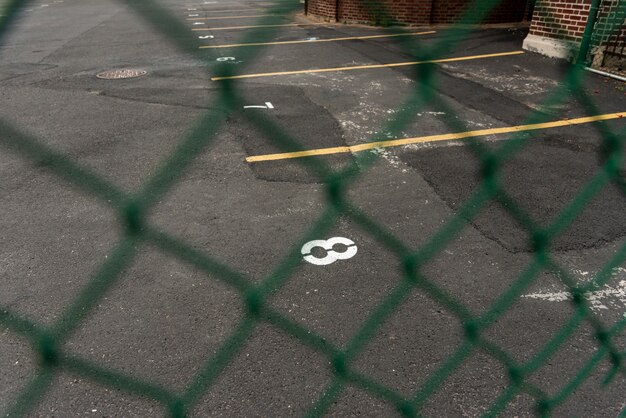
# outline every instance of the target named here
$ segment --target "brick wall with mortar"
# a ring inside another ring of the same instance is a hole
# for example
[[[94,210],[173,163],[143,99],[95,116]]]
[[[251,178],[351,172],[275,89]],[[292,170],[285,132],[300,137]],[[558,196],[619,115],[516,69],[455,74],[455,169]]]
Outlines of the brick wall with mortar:
[[[524,43],[524,48],[533,51],[542,53],[546,55],[561,58],[572,58],[582,38],[589,17],[592,0],[538,0],[535,7],[528,36]],[[624,27],[624,4],[619,9],[620,0],[602,0],[593,32],[592,39],[592,54],[602,50],[604,43],[611,40],[616,30]]]
[[[473,4],[473,0],[380,0],[388,14],[388,18],[378,18],[370,12],[366,4],[368,0],[306,0],[306,13],[329,20],[337,20],[345,22],[354,22],[374,24],[386,24],[391,20],[409,24],[427,24],[454,23],[467,7]],[[529,5],[532,0],[505,0],[481,23],[502,23],[519,22],[525,20],[528,16]]]
[[[305,13],[308,14],[327,19],[335,19],[336,15],[336,8],[337,0],[308,0],[305,4]]]
[[[575,42],[579,42],[582,37],[590,10],[591,0],[538,0],[536,4],[529,34],[544,37],[565,40]]]
[[[380,2],[384,7],[383,11],[389,14],[389,20],[412,24],[428,24],[432,6],[431,1],[393,0],[384,0]],[[339,2],[339,20],[351,22],[357,22],[377,24],[385,24],[385,17],[378,18],[369,12],[373,6],[371,3],[368,8],[367,1],[340,0]],[[308,0],[312,2],[317,0]]]
[[[502,0],[496,8],[488,14],[482,23],[504,23],[519,22],[530,19],[528,15],[531,3],[530,1],[510,0]],[[465,0],[448,0],[446,1],[433,1],[433,7],[431,19],[431,23],[454,23],[465,12],[469,5],[473,5],[473,2]],[[473,6],[473,10],[476,10],[476,6]]]

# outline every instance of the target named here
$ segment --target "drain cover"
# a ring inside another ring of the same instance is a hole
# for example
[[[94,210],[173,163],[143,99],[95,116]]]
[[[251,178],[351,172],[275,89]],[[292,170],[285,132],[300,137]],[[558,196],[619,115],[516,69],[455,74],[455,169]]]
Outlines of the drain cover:
[[[117,69],[115,70],[111,70],[102,72],[96,75],[97,78],[110,80],[132,78],[142,76],[148,73],[147,71],[138,69]]]

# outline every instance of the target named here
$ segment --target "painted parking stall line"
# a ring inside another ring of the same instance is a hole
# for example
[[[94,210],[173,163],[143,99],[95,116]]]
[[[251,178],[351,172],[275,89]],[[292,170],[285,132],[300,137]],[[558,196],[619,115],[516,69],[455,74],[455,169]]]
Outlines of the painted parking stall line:
[[[287,27],[302,27],[323,26],[327,27],[332,26],[327,23],[305,23],[307,24],[299,23],[290,23],[288,24],[260,25],[235,26],[225,27],[196,28],[192,29],[194,31],[207,31],[230,30],[251,29],[256,28],[264,28]]]
[[[444,63],[475,60],[502,57],[524,54],[524,51],[511,51],[507,52],[469,56],[422,61],[417,61],[383,64],[375,64],[355,66],[336,67],[330,68],[312,69],[276,72],[238,75],[237,76],[217,77],[212,77],[211,81],[217,81],[229,79],[240,79],[270,77],[292,75],[309,74],[334,72],[380,69],[384,69],[418,65]]]
[[[201,49],[232,48],[242,47],[259,46],[285,45],[300,44],[322,43],[327,42],[335,42],[355,40],[377,39],[399,37],[417,36],[435,34],[437,31],[424,31],[422,32],[418,32],[397,34],[375,35],[344,37],[323,39],[311,38],[303,40],[268,42],[233,44],[202,46],[198,47]]]
[[[624,118],[626,117],[626,112],[613,113],[572,119],[566,119],[552,122],[496,128],[473,131],[409,138],[394,140],[372,142],[353,146],[325,148],[303,151],[272,154],[253,156],[246,158],[246,161],[251,163],[299,158],[346,153],[353,153],[383,148],[396,147],[420,143],[456,140],[520,132],[548,129],[578,125]]]
[[[235,9],[237,8],[229,9],[217,9],[213,10],[209,8],[200,8],[196,7],[190,7],[185,10],[190,11],[199,11],[207,13],[224,13],[247,12],[262,12],[268,10],[261,8],[243,8]]]
[[[197,13],[196,16],[190,16],[187,20],[191,21],[195,21],[218,20],[241,19],[259,18],[263,17],[278,16],[275,14],[250,15],[240,16],[222,16],[214,17],[216,16],[210,17],[199,17]]]

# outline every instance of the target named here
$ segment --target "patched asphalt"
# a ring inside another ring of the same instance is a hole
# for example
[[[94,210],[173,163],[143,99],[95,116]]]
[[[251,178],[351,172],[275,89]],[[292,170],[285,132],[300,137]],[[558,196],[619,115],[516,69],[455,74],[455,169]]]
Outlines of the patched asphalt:
[[[0,48],[0,117],[129,192],[136,191],[154,173],[205,110],[225,117],[211,145],[200,153],[172,190],[158,201],[148,221],[259,283],[268,277],[327,209],[327,192],[319,176],[299,159],[251,163],[248,157],[302,150],[355,146],[381,135],[423,75],[416,66],[250,78],[237,83],[239,95],[252,107],[272,103],[272,108],[242,109],[227,116],[217,101],[222,88],[201,63],[181,52],[127,7],[111,1],[56,0],[48,3],[34,2]],[[141,246],[135,259],[62,348],[70,354],[177,392],[182,391],[238,326],[246,309],[240,295],[232,288],[152,246]],[[116,212],[49,173],[45,161],[30,162],[0,147],[0,305],[41,324],[53,324],[110,255],[122,234]],[[466,141],[476,141],[493,150],[507,143],[504,135],[377,149],[378,159],[346,190],[349,201],[414,250],[426,244],[453,217],[479,184],[480,162]],[[359,248],[354,257],[324,266],[301,262],[268,301],[273,308],[342,348],[348,345],[367,317],[402,279],[403,264],[371,231],[342,216],[318,238],[347,237]],[[437,65],[433,94],[446,106],[425,105],[394,139],[522,125],[558,85],[568,67],[561,62],[529,53]],[[197,416],[302,416],[327,389],[333,374],[328,359],[272,326],[260,325],[191,411]],[[497,203],[486,204],[421,270],[426,277],[477,315],[489,308],[533,262],[531,237]],[[463,328],[451,311],[414,289],[351,363],[353,369],[409,398],[414,395],[465,339]],[[548,226],[601,167],[602,140],[595,124],[533,131],[526,146],[502,165],[499,177],[505,190],[540,227]],[[554,259],[580,283],[587,283],[624,244],[626,218],[624,193],[611,184],[597,194],[582,213],[550,243]],[[531,359],[575,312],[570,302],[550,296],[566,290],[558,275],[543,270],[523,293],[541,297],[520,297],[482,334],[520,363]],[[243,74],[404,62],[412,60],[392,38],[268,46],[253,62],[237,62],[243,51],[238,48],[207,50],[207,56],[232,57]],[[64,371],[32,411],[31,416],[156,416],[167,412],[160,404]],[[481,416],[510,383],[508,371],[486,351],[477,350],[448,377],[421,409],[424,416]],[[625,405],[626,379],[620,374],[608,385],[601,385],[611,366],[605,360],[553,414],[557,416],[617,416]],[[527,380],[555,396],[597,351],[593,331],[586,323]],[[4,328],[0,333],[0,412],[10,407],[37,368],[37,356],[27,340]],[[483,28],[470,34],[444,57],[472,56],[521,50],[524,28]],[[274,42],[383,34],[384,30],[356,25],[313,24],[300,15],[291,20],[301,26],[270,29]],[[395,416],[394,407],[362,390],[348,385],[327,410],[327,416]],[[166,4],[181,21],[193,14],[209,17],[262,14],[268,4],[251,1]],[[602,113],[625,112],[624,84],[589,73],[583,85]],[[616,291],[626,279],[625,269],[616,268],[593,309],[600,322],[611,325],[626,313],[626,300]],[[542,112],[548,120],[587,116],[589,110],[571,98]],[[239,42],[242,30],[195,31],[207,46]],[[300,142],[290,146],[250,124],[251,111]],[[502,416],[534,415],[535,399],[522,393],[512,399]],[[119,68],[141,68],[149,74],[135,79],[111,81],[96,79],[98,72]],[[358,161],[356,154],[344,153],[307,159],[337,170]],[[254,24],[254,18],[206,20],[206,28]],[[436,33],[410,38],[427,47],[441,39],[444,28],[435,27]],[[607,123],[611,128],[625,129],[620,120]],[[622,335],[613,342],[624,350]]]
[[[335,117],[322,106],[308,98],[304,88],[295,86],[285,86],[280,89],[270,86],[261,85],[245,89],[244,98],[252,106],[261,106],[266,108],[248,108],[234,114],[229,119],[230,132],[241,142],[247,157],[298,151],[313,148],[333,148],[346,146],[341,126]],[[283,182],[310,182],[321,183],[324,179],[297,160],[285,160],[260,163],[249,163],[249,167],[258,178],[263,180]],[[281,129],[280,135],[256,129],[253,122],[246,118],[245,111],[258,113],[269,121],[275,129]],[[349,153],[321,157],[322,161],[332,170],[339,171],[352,159]]]

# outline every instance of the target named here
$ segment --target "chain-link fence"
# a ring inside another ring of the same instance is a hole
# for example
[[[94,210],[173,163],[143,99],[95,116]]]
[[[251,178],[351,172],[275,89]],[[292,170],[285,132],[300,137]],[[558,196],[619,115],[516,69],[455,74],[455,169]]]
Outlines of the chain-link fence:
[[[622,0],[601,0],[599,7],[597,21],[593,29],[592,46],[589,52],[590,56],[590,65],[594,68],[602,69],[614,73],[621,75],[626,75],[626,2]]]
[[[244,106],[237,83],[238,67],[217,62],[210,49],[200,49],[197,37],[166,8],[153,0],[121,0],[182,50],[204,63],[219,82],[219,96],[209,108],[227,111],[206,110],[155,173],[137,190],[130,194],[48,146],[9,121],[0,121],[0,147],[38,164],[91,197],[115,209],[125,233],[107,259],[92,275],[89,282],[50,327],[36,323],[0,305],[0,325],[27,339],[40,360],[34,377],[5,411],[10,416],[26,416],[50,388],[57,373],[67,372],[104,385],[161,402],[172,417],[186,416],[262,322],[268,324],[323,355],[331,366],[332,380],[307,413],[311,416],[322,416],[347,386],[355,386],[391,403],[404,416],[419,416],[423,405],[455,370],[465,363],[477,350],[500,362],[508,370],[509,383],[485,414],[498,416],[515,396],[523,392],[534,399],[537,415],[547,415],[566,400],[593,373],[600,362],[608,359],[613,368],[606,380],[607,384],[617,375],[626,376],[625,355],[614,341],[626,325],[626,317],[607,328],[591,309],[585,294],[609,281],[612,271],[626,261],[626,245],[622,246],[589,283],[581,284],[550,253],[551,244],[604,188],[613,183],[626,194],[626,184],[621,173],[625,131],[616,132],[605,122],[594,123],[602,136],[601,164],[597,172],[551,223],[542,227],[528,215],[502,186],[499,172],[504,163],[523,149],[531,137],[529,132],[514,133],[495,150],[473,140],[465,143],[482,167],[482,181],[456,213],[420,248],[410,248],[348,199],[348,192],[355,181],[379,158],[376,152],[357,152],[348,166],[337,172],[315,157],[296,160],[325,184],[328,204],[318,220],[265,279],[257,283],[209,255],[149,224],[146,214],[164,194],[173,188],[197,155],[220,140],[216,134],[227,118]],[[60,348],[132,264],[141,245],[152,244],[164,252],[205,272],[208,280],[218,279],[238,292],[246,309],[244,317],[213,356],[206,360],[184,391],[176,392],[69,354]],[[339,347],[270,306],[267,300],[288,282],[301,261],[301,245],[330,230],[342,216],[365,228],[379,243],[393,253],[404,267],[403,278],[370,314],[344,347]],[[474,316],[466,305],[430,279],[421,268],[440,253],[481,210],[494,201],[528,231],[533,249],[533,259],[508,289],[484,312]],[[413,292],[423,293],[455,315],[465,332],[463,341],[410,398],[353,369],[352,364],[380,327]],[[506,350],[484,337],[484,331],[503,315],[544,270],[556,273],[567,287],[575,310],[569,319],[540,350],[523,363],[516,362]],[[371,141],[380,141],[399,133],[425,105],[453,113],[435,92],[437,66],[434,62],[443,57],[472,30],[472,24],[481,22],[497,4],[498,0],[473,1],[459,21],[462,25],[451,27],[432,45],[425,47],[407,37],[392,38],[415,62],[416,86],[395,115]],[[556,394],[550,395],[526,378],[542,367],[585,324],[594,330],[598,349],[572,378],[563,382]],[[589,115],[599,115],[598,107],[581,86],[587,74],[582,66],[570,65],[561,82],[541,106],[550,110],[567,101],[577,100]],[[241,43],[261,43],[272,41],[271,27],[302,7],[299,1],[275,3],[270,14],[257,23],[264,28],[247,30]],[[304,151],[306,146],[258,112],[241,113],[271,142],[289,152]],[[29,0],[10,0],[0,17],[0,36],[5,37]],[[263,52],[263,46],[242,48],[242,61],[251,62]],[[528,116],[527,125],[547,122],[552,113],[539,111]],[[452,131],[465,131],[463,122],[449,118],[444,120]],[[385,21],[383,4],[367,0],[368,5]],[[384,29],[398,34],[398,28]]]

